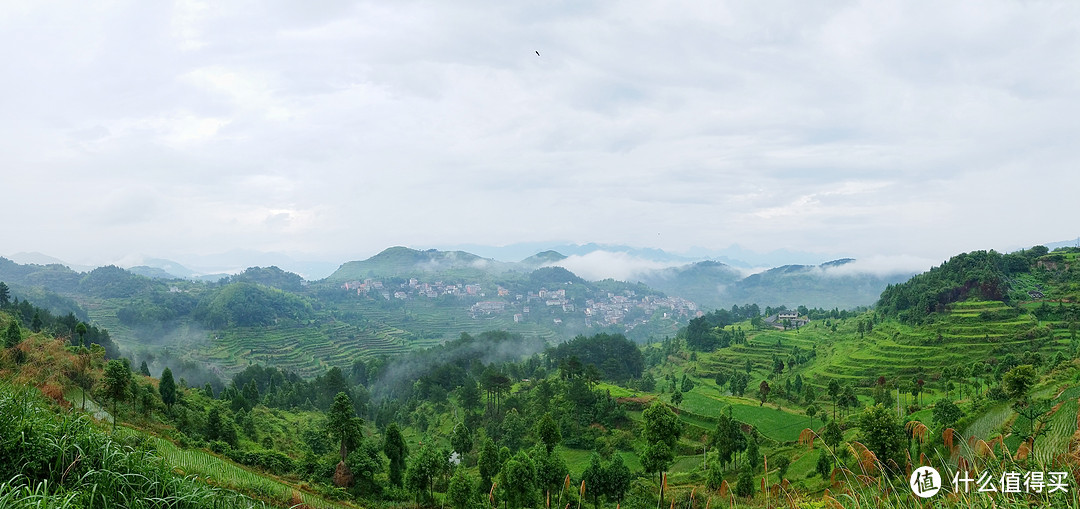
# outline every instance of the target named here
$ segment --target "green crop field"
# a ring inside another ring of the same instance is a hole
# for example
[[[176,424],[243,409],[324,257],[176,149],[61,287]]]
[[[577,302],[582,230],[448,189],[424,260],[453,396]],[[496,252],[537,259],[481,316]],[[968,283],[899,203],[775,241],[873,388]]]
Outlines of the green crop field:
[[[680,407],[692,413],[715,419],[728,412],[737,420],[753,424],[762,435],[777,442],[787,442],[797,440],[799,433],[809,425],[809,417],[792,413],[777,408],[775,404],[771,403],[761,406],[751,400],[742,398],[711,396],[700,393],[695,390],[684,394],[684,403]]]

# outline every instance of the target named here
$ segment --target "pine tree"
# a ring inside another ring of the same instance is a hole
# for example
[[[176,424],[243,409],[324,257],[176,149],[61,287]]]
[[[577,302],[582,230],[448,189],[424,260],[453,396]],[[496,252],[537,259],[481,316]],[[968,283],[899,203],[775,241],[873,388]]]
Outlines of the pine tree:
[[[20,327],[16,320],[11,320],[4,334],[4,344],[5,348],[13,348],[19,344],[22,340]]]
[[[159,391],[162,400],[166,407],[171,411],[173,405],[176,401],[177,397],[176,387],[172,372],[167,366],[162,372],[159,385]]]
[[[80,345],[89,348],[89,345],[85,343],[85,336],[87,332],[87,328],[86,323],[80,322],[75,326],[75,331],[79,338]]]
[[[357,441],[360,435],[361,420],[355,416],[355,411],[350,398],[345,392],[339,392],[335,397],[332,405],[327,415],[327,425],[330,434],[335,440],[340,442],[340,450],[341,462],[345,461],[348,446]]]
[[[31,323],[31,330],[36,333],[41,332],[42,326],[43,326],[43,322],[39,312],[35,311],[32,318]]]
[[[478,467],[482,483],[482,488],[490,487],[492,480],[501,468],[501,461],[497,446],[491,438],[485,437],[482,444],[478,460]]]

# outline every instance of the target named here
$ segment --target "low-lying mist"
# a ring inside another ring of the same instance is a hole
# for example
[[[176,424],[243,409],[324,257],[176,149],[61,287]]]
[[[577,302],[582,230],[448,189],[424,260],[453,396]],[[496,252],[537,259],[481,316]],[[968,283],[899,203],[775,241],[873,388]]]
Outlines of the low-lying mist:
[[[527,337],[502,331],[492,331],[473,336],[464,333],[461,338],[425,350],[412,352],[391,358],[379,371],[376,379],[369,384],[369,389],[372,399],[376,401],[400,394],[422,376],[428,375],[436,367],[449,364],[457,364],[467,368],[474,363],[490,364],[518,360],[544,351],[548,345],[543,339],[536,337]]]

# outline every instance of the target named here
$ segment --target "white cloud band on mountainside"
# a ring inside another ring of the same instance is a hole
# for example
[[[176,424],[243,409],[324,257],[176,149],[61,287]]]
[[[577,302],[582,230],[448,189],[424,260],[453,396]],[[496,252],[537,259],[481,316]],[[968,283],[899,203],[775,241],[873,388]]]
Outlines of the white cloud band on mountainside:
[[[939,264],[939,261],[908,255],[880,255],[857,259],[852,262],[836,266],[827,266],[822,268],[824,275],[837,276],[842,276],[860,274],[871,274],[879,276],[914,273],[922,273]]]
[[[624,281],[634,282],[654,272],[670,268],[689,265],[685,262],[651,260],[626,253],[599,250],[582,255],[573,255],[559,261],[544,264],[545,267],[560,266],[587,280],[595,281],[609,278]],[[822,274],[828,276],[843,276],[865,274],[880,276],[923,272],[941,262],[908,255],[884,255],[882,256],[871,256],[840,265],[819,267]],[[748,268],[729,267],[741,274],[742,278],[768,270],[769,267]]]
[[[559,266],[565,268],[584,279],[595,281],[609,278],[624,281],[634,281],[646,272],[684,265],[686,262],[659,261],[650,260],[625,253],[598,250],[582,255],[573,255],[559,261],[545,264],[543,266]]]

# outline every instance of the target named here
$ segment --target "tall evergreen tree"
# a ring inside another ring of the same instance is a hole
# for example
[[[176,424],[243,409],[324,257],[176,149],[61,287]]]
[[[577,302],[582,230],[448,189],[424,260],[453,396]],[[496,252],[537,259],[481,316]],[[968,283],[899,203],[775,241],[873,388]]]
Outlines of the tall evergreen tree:
[[[606,475],[599,455],[595,451],[590,458],[590,462],[582,474],[582,480],[588,489],[589,496],[592,498],[594,507],[599,507],[600,498],[603,494],[606,481]]]
[[[92,359],[90,351],[84,347],[80,347],[78,356],[74,364],[74,375],[73,380],[77,386],[81,389],[82,396],[81,410],[86,411],[86,394],[91,391],[96,379],[91,375],[90,370]]]
[[[624,496],[629,491],[633,476],[628,468],[624,463],[621,455],[615,454],[610,461],[605,467],[606,480],[605,487],[605,495],[609,500],[614,499],[617,504],[621,504]]]
[[[861,442],[874,453],[883,464],[891,458],[898,463],[902,463],[903,441],[904,435],[903,428],[897,422],[893,412],[879,405],[875,405],[866,410],[860,417],[858,425],[860,432]]]
[[[535,429],[536,435],[544,445],[548,453],[552,453],[555,447],[562,439],[560,429],[550,413],[546,413],[538,422]]]
[[[345,392],[340,392],[334,397],[334,402],[327,415],[327,424],[330,435],[336,440],[340,442],[340,451],[341,461],[344,462],[347,455],[348,446],[359,440],[362,421],[356,415],[351,400]]]
[[[478,460],[478,467],[481,478],[482,488],[490,488],[492,480],[501,468],[501,461],[498,448],[494,442],[490,437],[485,437],[482,443]]]
[[[89,345],[85,343],[85,337],[87,333],[87,328],[86,323],[80,322],[75,326],[75,331],[79,338],[80,345],[89,348]]]
[[[836,417],[836,412],[837,402],[839,397],[841,393],[841,385],[835,378],[829,382],[828,387],[828,392],[833,403],[833,419],[837,418]]]
[[[462,455],[469,453],[472,449],[473,443],[471,433],[468,427],[463,423],[458,423],[452,430],[450,440],[453,451],[457,452]]]
[[[208,441],[218,440],[223,427],[223,423],[220,408],[215,404],[208,413],[206,427],[204,434]]]
[[[35,311],[31,320],[31,330],[36,333],[41,332],[42,327],[43,325],[43,321],[39,313],[41,312]]]
[[[159,385],[159,391],[162,401],[170,411],[176,401],[177,397],[176,387],[172,372],[167,366],[162,372]]]
[[[710,443],[713,448],[716,449],[721,463],[726,464],[733,462],[736,454],[746,449],[747,443],[746,436],[742,431],[739,422],[734,419],[728,414],[722,414],[719,418],[714,432],[710,437]]]
[[[22,341],[21,330],[17,321],[13,319],[9,323],[4,335],[4,344],[5,348],[12,348],[18,345]]]
[[[406,458],[408,454],[408,448],[404,438],[397,424],[392,423],[387,426],[384,439],[383,450],[389,460],[389,477],[392,484],[396,486],[402,486],[404,473],[406,468]]]

